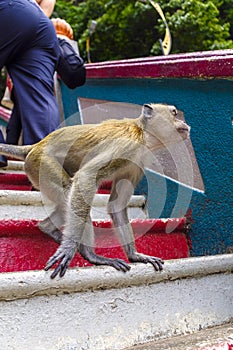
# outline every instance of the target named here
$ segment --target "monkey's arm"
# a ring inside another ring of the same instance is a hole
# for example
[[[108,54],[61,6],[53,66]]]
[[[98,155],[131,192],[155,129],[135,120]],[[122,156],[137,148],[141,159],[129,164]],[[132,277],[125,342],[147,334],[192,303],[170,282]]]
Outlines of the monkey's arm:
[[[130,181],[126,179],[117,179],[113,184],[111,193],[108,205],[108,211],[111,217],[119,238],[120,239],[126,254],[130,262],[134,262],[151,263],[154,267],[156,271],[163,269],[163,260],[157,257],[150,256],[142,254],[137,252],[135,245],[134,237],[132,227],[129,221],[127,213],[127,205],[133,192],[135,186],[138,181],[136,174],[137,170],[135,166],[132,170],[132,174],[134,174],[134,177],[129,177]],[[141,175],[140,174],[140,169],[138,169],[138,178],[140,179]]]

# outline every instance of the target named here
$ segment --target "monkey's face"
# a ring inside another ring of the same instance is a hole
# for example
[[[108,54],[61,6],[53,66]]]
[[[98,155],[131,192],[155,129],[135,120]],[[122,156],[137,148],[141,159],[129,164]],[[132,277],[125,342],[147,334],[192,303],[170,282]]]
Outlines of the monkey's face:
[[[153,148],[162,147],[172,144],[180,142],[184,140],[188,137],[190,132],[190,128],[185,122],[178,118],[178,112],[175,106],[160,104],[145,104],[143,107],[143,120],[145,127],[144,131],[149,135],[151,139],[149,143],[154,144]]]

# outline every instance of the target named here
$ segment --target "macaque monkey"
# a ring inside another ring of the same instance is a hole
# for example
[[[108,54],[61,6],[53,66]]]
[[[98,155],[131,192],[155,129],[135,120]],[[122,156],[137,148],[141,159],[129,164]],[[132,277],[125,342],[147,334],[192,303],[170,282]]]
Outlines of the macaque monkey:
[[[48,270],[58,263],[50,277],[64,276],[69,264],[77,251],[91,263],[97,265],[109,265],[120,271],[126,272],[131,268],[124,260],[107,258],[96,254],[94,250],[94,234],[90,214],[91,205],[97,188],[103,180],[112,180],[112,188],[107,208],[129,262],[151,263],[157,271],[163,269],[163,261],[159,258],[138,253],[135,246],[132,228],[127,215],[127,204],[136,185],[142,177],[146,159],[152,150],[164,147],[182,141],[188,137],[190,128],[186,123],[177,118],[177,109],[173,106],[158,104],[143,104],[141,115],[137,119],[108,120],[99,124],[85,125],[78,125],[61,128],[53,132],[36,144],[27,146],[19,146],[0,144],[0,154],[17,158],[25,161],[25,172],[35,188],[39,189],[42,193],[55,204],[55,208],[49,216],[38,224],[40,229],[47,234],[55,239],[60,245],[55,253],[48,261],[44,270]]]

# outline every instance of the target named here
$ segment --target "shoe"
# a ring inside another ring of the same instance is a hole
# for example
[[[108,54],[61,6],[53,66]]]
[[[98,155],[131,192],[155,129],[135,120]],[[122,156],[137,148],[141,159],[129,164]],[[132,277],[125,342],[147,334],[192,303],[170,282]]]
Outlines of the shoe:
[[[0,169],[2,167],[6,167],[8,165],[7,158],[5,156],[1,155],[0,156]]]

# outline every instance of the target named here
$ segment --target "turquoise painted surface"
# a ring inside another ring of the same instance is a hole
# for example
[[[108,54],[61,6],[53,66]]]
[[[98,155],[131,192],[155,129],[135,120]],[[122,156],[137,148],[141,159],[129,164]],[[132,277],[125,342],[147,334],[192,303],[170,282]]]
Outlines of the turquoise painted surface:
[[[175,215],[180,216],[186,208],[186,199],[191,196],[191,201],[189,206],[192,210],[194,223],[192,225],[191,237],[193,244],[193,255],[201,255],[223,253],[233,247],[233,197],[232,193],[233,183],[233,129],[232,125],[233,111],[233,81],[221,79],[200,80],[199,79],[176,79],[89,79],[86,85],[71,92],[63,86],[64,101],[70,101],[64,106],[66,117],[77,111],[77,97],[83,97],[141,104],[149,102],[162,102],[176,105],[178,109],[183,110],[187,122],[191,127],[191,137],[197,160],[203,179],[205,187],[205,195],[188,190],[171,181],[166,180],[167,198],[162,213],[160,213],[161,199],[164,183],[160,177],[147,173],[147,182],[145,177],[138,187],[137,191],[148,192],[148,201],[149,213],[151,217],[157,217],[158,213],[163,217],[169,217],[175,208]],[[181,198],[177,207],[176,203],[178,191]]]
[[[4,120],[0,119],[0,126],[6,127],[7,125],[7,124]]]

